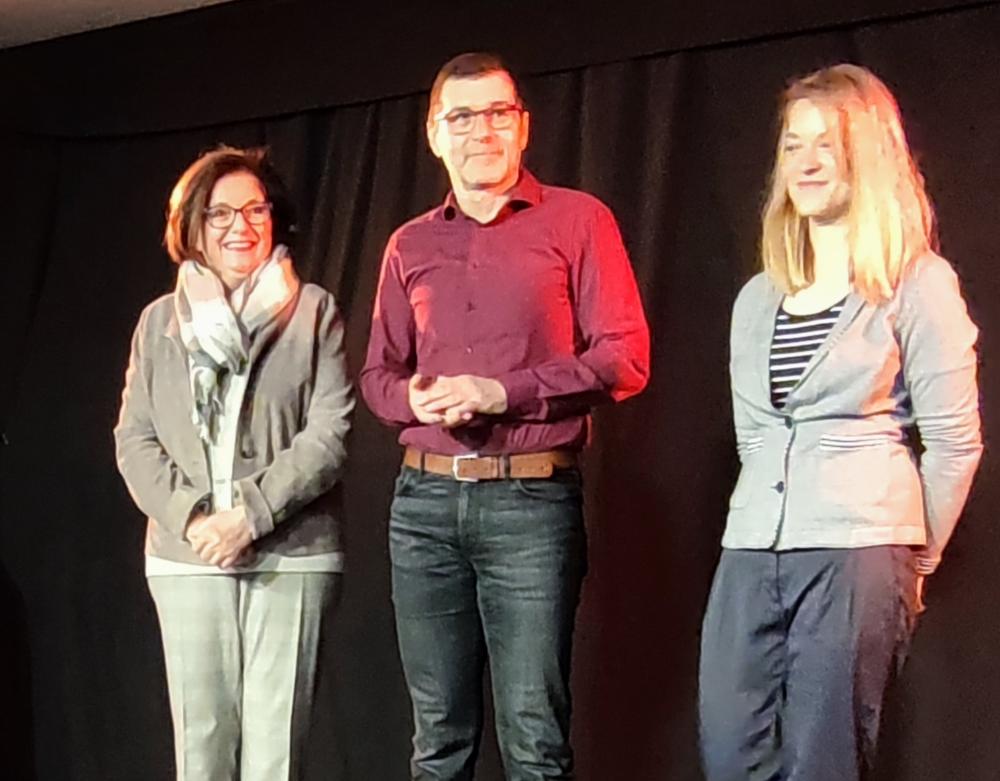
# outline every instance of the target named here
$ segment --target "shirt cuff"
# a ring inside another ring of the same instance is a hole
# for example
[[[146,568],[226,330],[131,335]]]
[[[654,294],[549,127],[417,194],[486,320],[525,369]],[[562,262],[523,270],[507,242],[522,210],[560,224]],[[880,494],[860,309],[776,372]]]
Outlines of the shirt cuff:
[[[191,487],[185,487],[177,490],[170,496],[167,505],[165,518],[155,519],[177,537],[184,538],[186,528],[192,517],[199,512],[210,512],[210,495],[198,489]]]
[[[505,389],[507,400],[507,412],[516,414],[531,409],[537,409],[541,402],[538,396],[538,384],[531,370],[518,370],[501,374],[495,378]]]
[[[914,562],[914,567],[919,575],[926,576],[933,574],[939,565],[941,560],[941,554],[934,555],[930,554],[926,549],[915,551]]]

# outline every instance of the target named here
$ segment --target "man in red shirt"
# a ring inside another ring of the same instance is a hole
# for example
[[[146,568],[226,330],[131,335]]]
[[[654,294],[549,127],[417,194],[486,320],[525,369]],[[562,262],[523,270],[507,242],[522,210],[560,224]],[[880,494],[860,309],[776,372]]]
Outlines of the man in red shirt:
[[[582,192],[542,185],[520,165],[531,123],[512,75],[496,56],[471,52],[443,65],[432,88],[427,123],[429,145],[448,171],[452,190],[443,204],[397,229],[386,247],[361,387],[370,409],[384,422],[403,428],[399,439],[406,449],[391,511],[390,542],[397,635],[415,717],[413,780],[472,780],[483,719],[481,689],[484,662],[490,662],[498,740],[509,780],[571,779],[569,671],[574,618],[587,562],[578,453],[587,441],[591,406],[637,394],[648,380],[649,335],[634,277],[613,215],[600,201]]]

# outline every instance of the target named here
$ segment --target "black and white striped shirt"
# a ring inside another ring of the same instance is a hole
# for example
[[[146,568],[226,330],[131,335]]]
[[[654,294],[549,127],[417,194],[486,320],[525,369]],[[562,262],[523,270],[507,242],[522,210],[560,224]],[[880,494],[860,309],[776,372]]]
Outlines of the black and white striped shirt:
[[[792,315],[779,308],[770,354],[769,370],[772,402],[775,408],[781,409],[790,390],[796,385],[813,355],[832,330],[844,305],[844,299],[825,310],[807,315]]]

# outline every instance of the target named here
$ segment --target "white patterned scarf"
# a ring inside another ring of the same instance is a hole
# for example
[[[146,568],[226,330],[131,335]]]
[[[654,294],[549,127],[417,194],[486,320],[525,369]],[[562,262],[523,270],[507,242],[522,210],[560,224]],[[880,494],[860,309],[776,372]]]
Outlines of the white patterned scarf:
[[[191,418],[204,442],[213,442],[217,436],[219,418],[222,408],[222,391],[228,374],[239,374],[246,368],[251,343],[261,329],[275,319],[296,294],[300,284],[286,247],[278,244],[266,261],[227,297],[222,281],[207,267],[189,259],[180,264],[174,300],[181,338],[189,356],[191,390],[194,404]]]

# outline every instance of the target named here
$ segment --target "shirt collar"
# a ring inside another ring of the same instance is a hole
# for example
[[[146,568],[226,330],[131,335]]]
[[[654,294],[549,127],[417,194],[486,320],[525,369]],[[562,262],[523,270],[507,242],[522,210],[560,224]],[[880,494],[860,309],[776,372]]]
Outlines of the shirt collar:
[[[504,208],[516,211],[538,205],[542,199],[542,188],[537,179],[526,169],[522,168],[517,182],[511,190],[510,199]],[[461,213],[453,191],[449,190],[441,209],[441,216],[449,222]]]

